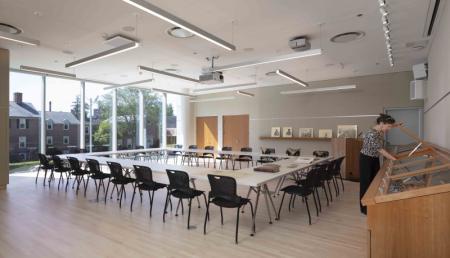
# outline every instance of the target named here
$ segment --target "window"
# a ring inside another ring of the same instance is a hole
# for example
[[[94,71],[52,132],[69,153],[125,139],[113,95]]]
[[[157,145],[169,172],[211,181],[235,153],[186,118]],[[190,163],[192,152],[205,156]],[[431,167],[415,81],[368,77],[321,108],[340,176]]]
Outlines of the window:
[[[69,145],[69,136],[63,136],[63,144],[65,145]]]
[[[89,135],[89,126],[86,126],[85,129],[85,134],[88,135]]]
[[[53,137],[51,136],[47,136],[46,139],[47,145],[53,145]]]
[[[53,130],[53,122],[50,118],[48,121],[47,119],[47,130]]]
[[[70,124],[68,120],[64,120],[64,130],[69,130],[70,126]]]
[[[27,127],[27,120],[24,118],[20,118],[19,121],[19,127],[17,128],[22,129],[26,129]]]
[[[27,140],[25,136],[20,136],[19,139],[19,148],[26,148],[26,144]]]
[[[86,100],[85,111],[87,116],[86,123],[87,128],[92,127],[92,134],[87,133],[85,138],[86,148],[90,150],[91,146],[93,151],[106,151],[111,150],[111,128],[112,106],[112,90],[104,90],[105,85],[90,83],[87,82],[85,87],[86,93]]]
[[[180,95],[167,94],[167,108],[166,127],[167,125],[166,131],[166,135],[167,137],[166,142],[168,147],[174,147],[177,143],[177,136],[178,134],[177,125],[180,121],[181,99]]]

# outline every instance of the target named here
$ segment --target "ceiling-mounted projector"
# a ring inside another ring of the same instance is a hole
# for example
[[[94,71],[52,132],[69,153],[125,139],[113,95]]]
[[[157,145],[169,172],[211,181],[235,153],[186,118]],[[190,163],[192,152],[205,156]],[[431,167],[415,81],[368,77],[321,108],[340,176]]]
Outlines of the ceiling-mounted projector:
[[[216,71],[211,71],[213,72],[208,72],[203,74],[199,76],[199,82],[203,84],[215,84],[222,83],[224,82],[224,78],[222,72]]]
[[[305,36],[298,36],[289,40],[289,46],[292,50],[297,51],[302,51],[309,50],[311,47],[311,45],[307,37]]]

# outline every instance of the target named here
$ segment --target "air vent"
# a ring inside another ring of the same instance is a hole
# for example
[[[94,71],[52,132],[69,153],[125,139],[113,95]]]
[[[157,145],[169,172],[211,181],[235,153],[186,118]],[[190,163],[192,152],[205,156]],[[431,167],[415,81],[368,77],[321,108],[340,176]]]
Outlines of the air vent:
[[[361,31],[356,31],[354,32],[349,32],[343,33],[333,36],[330,40],[331,42],[338,43],[345,43],[360,39],[364,37],[365,35],[365,33]]]

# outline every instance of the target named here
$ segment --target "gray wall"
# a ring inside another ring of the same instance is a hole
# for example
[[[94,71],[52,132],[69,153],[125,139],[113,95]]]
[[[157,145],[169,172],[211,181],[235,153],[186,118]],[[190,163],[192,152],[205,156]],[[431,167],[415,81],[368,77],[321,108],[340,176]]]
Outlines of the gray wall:
[[[9,181],[9,125],[8,127],[9,121],[9,51],[5,49],[0,49],[0,189],[5,189]]]
[[[428,60],[429,68],[429,75],[427,89],[427,98],[425,101],[425,113],[424,117],[425,123],[425,140],[450,149],[450,117],[449,113],[450,109],[450,28],[450,5],[449,1],[444,1],[443,12],[435,29],[436,29],[429,54]]]
[[[237,114],[250,114],[250,145],[256,150],[262,147],[275,147],[278,152],[283,152],[289,147],[300,147],[303,154],[311,154],[315,149],[330,150],[330,142],[283,141],[259,140],[259,136],[269,136],[271,127],[281,127],[286,126],[294,128],[294,136],[298,136],[298,129],[302,127],[314,128],[314,136],[318,136],[318,128],[333,129],[333,136],[336,137],[337,125],[358,125],[358,131],[365,131],[372,126],[377,115],[388,107],[423,107],[423,101],[409,101],[409,83],[412,79],[412,72],[394,73],[312,82],[309,87],[326,87],[356,84],[357,89],[337,92],[284,95],[280,95],[279,91],[301,89],[302,87],[295,85],[290,85],[244,90],[256,94],[254,98],[237,95],[235,100],[194,103],[194,116],[224,115]],[[202,98],[222,97],[235,95],[233,92],[204,95]]]

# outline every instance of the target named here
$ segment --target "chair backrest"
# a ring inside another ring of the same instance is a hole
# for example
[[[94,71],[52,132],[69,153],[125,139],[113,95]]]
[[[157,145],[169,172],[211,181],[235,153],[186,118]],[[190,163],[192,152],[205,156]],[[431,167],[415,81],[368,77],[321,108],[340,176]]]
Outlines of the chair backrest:
[[[327,161],[323,163],[317,164],[312,168],[317,169],[317,170],[319,174],[319,178],[322,180],[327,180],[325,179],[330,178],[330,169],[331,163]]]
[[[274,154],[275,152],[275,148],[265,148],[267,149],[262,149],[262,154]]]
[[[313,156],[318,157],[327,157],[329,156],[329,152],[327,151],[320,150],[316,150],[314,151],[313,152]]]
[[[250,147],[244,147],[240,149],[240,152],[252,152],[252,148]],[[251,159],[254,158],[250,155],[239,155],[239,158],[247,158]]]
[[[178,144],[174,146],[176,147],[174,148],[181,149],[183,148],[183,145],[181,145]]]
[[[60,170],[65,168],[63,164],[63,162],[59,156],[56,155],[52,157],[53,163],[56,170]]]
[[[197,149],[197,145],[190,145],[189,144],[188,149],[195,149],[193,150]]]
[[[138,145],[134,147],[136,148],[134,149],[144,149],[144,146]]]
[[[315,187],[320,186],[320,173],[321,168],[316,166],[315,166],[308,172],[306,176],[305,187],[311,188]]]
[[[120,178],[124,177],[123,172],[122,166],[118,163],[114,162],[107,162],[107,164],[110,170],[112,177],[116,178]]]
[[[49,166],[49,161],[47,157],[46,156],[46,155],[39,153],[38,154],[39,160],[41,165],[45,167]]]
[[[186,172],[177,170],[166,169],[167,174],[169,179],[169,189],[181,189],[181,190],[185,189],[189,189],[189,176]]]
[[[136,182],[141,183],[150,183],[150,184],[154,182],[152,176],[152,172],[151,168],[144,166],[133,165],[136,178]]]
[[[236,181],[233,177],[208,174],[208,178],[210,185],[211,190],[209,194],[210,194],[210,197],[217,197],[227,199],[232,198],[236,198],[237,196],[237,186]]]
[[[98,161],[93,159],[86,159],[86,161],[88,165],[89,171],[92,173],[97,174],[102,173],[100,165]]]
[[[300,156],[301,154],[301,149],[288,148],[286,151],[286,155],[291,156]]]
[[[78,159],[74,157],[67,157],[68,161],[69,161],[70,167],[73,171],[80,171],[81,169],[80,164]]]
[[[222,147],[222,151],[232,151],[232,147]]]

